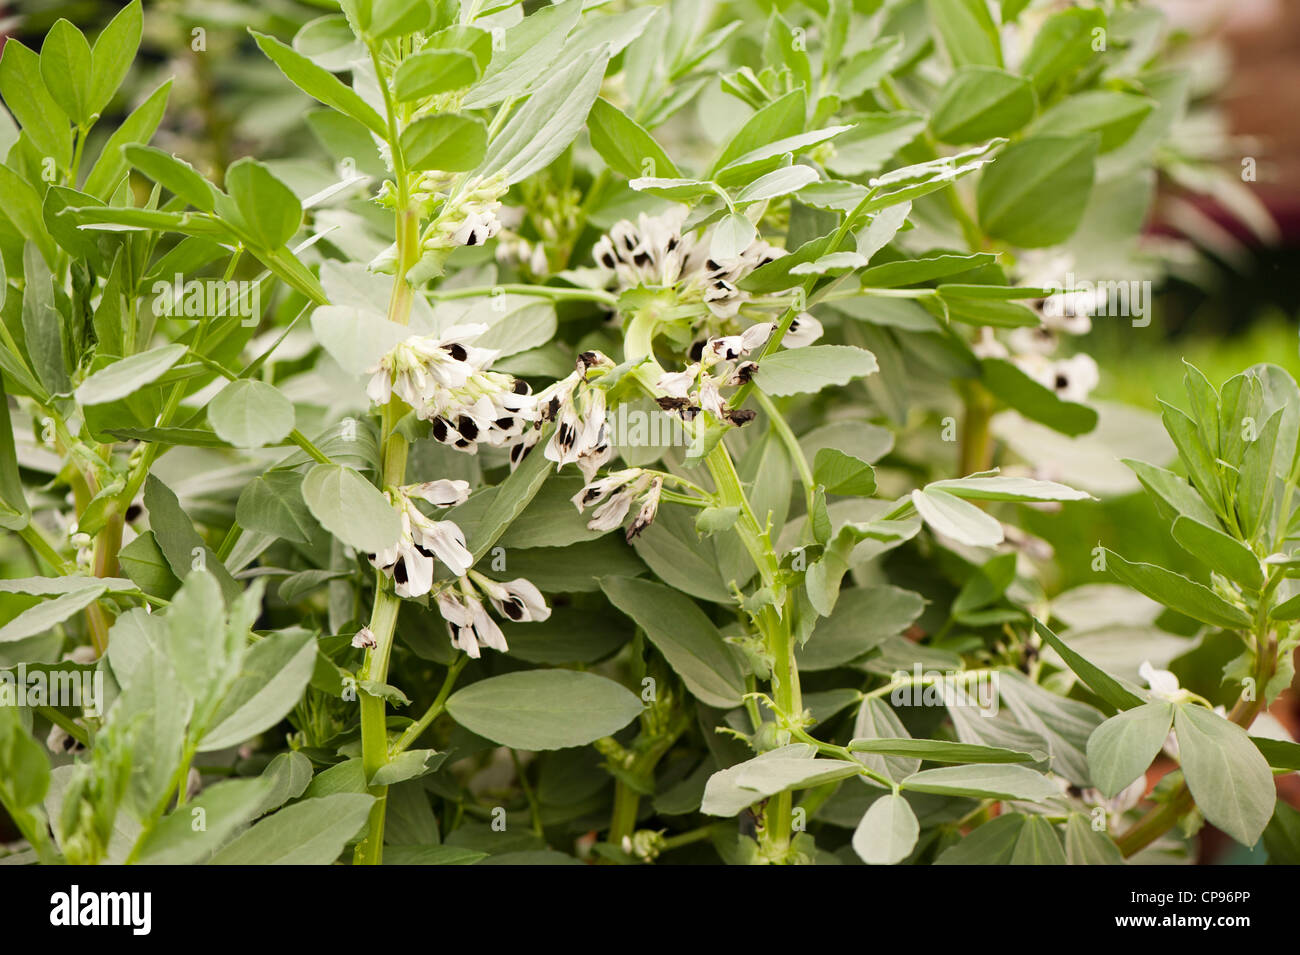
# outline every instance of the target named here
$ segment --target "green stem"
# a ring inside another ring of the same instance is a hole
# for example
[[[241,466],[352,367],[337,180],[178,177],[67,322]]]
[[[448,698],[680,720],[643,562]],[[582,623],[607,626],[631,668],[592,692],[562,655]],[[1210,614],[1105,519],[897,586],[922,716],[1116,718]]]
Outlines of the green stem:
[[[639,794],[621,779],[616,779],[614,802],[608,841],[613,845],[621,847],[624,838],[631,836],[635,830],[639,809]]]
[[[446,702],[456,682],[458,676],[470,659],[467,655],[461,655],[450,665],[442,686],[435,700],[417,722],[411,725],[391,748],[391,755],[395,757],[410,748],[439,715],[444,711]]]
[[[759,389],[754,394],[759,405],[766,413],[771,425],[784,445],[799,474],[801,482],[805,490],[806,505],[809,521],[814,512],[816,483],[811,469],[796,436],[771,398]]]
[[[992,442],[991,421],[994,405],[993,396],[978,382],[972,381],[966,383],[962,390],[965,406],[965,415],[960,444],[959,477],[986,471],[992,466]]]
[[[515,749],[511,748],[509,751],[516,774],[517,779],[528,803],[534,832],[537,836],[542,837],[544,832],[543,828],[540,805],[528,780],[526,772]]]
[[[597,302],[613,308],[617,303],[617,296],[601,290],[574,288],[559,288],[518,284],[505,284],[496,286],[477,286],[435,290],[427,293],[429,298],[438,301],[485,297],[502,293],[544,298],[554,301],[566,301],[573,300]]]

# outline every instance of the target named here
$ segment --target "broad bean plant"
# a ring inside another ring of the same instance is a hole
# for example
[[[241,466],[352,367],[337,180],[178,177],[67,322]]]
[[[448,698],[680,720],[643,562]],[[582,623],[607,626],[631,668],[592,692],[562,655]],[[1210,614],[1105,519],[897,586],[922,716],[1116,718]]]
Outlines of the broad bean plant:
[[[135,0],[92,36],[59,19],[36,50],[10,38],[0,60],[0,300],[0,523],[6,530],[0,613],[0,803],[18,834],[6,861],[53,863],[771,863],[1112,863],[1179,860],[1203,823],[1281,858],[1295,849],[1296,812],[1277,802],[1272,777],[1300,766],[1265,711],[1294,675],[1299,391],[1282,369],[1260,364],[1216,387],[1193,367],[1157,429],[1136,411],[1091,401],[1099,365],[1076,345],[1096,322],[1121,323],[1138,348],[1154,346],[1150,295],[1168,249],[1140,235],[1159,176],[1235,184],[1181,137],[1193,85],[1159,12],[1145,4],[962,0],[817,0],[786,4],[341,0],[289,37],[249,31],[285,90],[301,90],[301,115],[263,155],[195,165],[150,141],[169,123],[170,82],[125,98],[145,15]],[[1141,519],[1187,552],[1174,570],[1075,536],[1092,578],[1066,578],[1043,528],[1141,485]],[[1221,631],[1241,642],[1223,677],[1228,708],[1180,684],[1169,661]]]

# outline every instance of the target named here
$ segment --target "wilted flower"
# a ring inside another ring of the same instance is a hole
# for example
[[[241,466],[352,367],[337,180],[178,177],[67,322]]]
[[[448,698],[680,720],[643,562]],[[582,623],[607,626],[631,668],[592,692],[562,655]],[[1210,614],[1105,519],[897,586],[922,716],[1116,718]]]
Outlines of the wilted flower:
[[[607,531],[621,527],[634,502],[640,501],[641,506],[636,518],[626,532],[626,537],[629,542],[652,523],[657,513],[663,482],[663,478],[637,468],[630,468],[610,473],[599,480],[591,481],[571,499],[580,512],[585,512],[586,508],[595,506],[587,526],[590,530]]]
[[[377,646],[377,640],[372,630],[368,627],[362,627],[353,637],[351,641],[351,646],[360,649],[371,649]]]

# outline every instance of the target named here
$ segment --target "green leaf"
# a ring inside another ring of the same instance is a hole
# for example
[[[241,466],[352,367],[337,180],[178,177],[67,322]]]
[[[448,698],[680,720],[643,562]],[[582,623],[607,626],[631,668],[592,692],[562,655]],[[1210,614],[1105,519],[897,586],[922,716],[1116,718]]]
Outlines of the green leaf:
[[[483,121],[475,117],[452,113],[442,113],[422,117],[404,129],[401,136],[401,145],[408,167],[416,170],[433,169],[445,171],[466,171],[474,168],[483,160],[487,147],[487,129]]]
[[[92,49],[92,70],[89,97],[90,112],[98,115],[106,108],[128,74],[139,47],[142,33],[142,6],[139,0],[134,0],[120,11],[98,35]]]
[[[176,494],[151,472],[146,479],[143,500],[149,515],[151,531],[169,566],[176,577],[183,579],[199,566],[204,567],[216,577],[227,600],[233,600],[242,591],[224,565],[196,531],[190,518],[181,507]]]
[[[915,847],[919,834],[919,823],[911,807],[901,795],[889,793],[873,802],[856,827],[852,839],[852,848],[865,863],[873,865],[895,865],[908,857]]]
[[[1145,97],[1111,90],[1087,90],[1066,98],[1044,113],[1033,126],[1033,134],[1073,135],[1094,132],[1101,134],[1099,152],[1106,153],[1123,144],[1137,129],[1154,107],[1154,101]]]
[[[92,53],[85,36],[68,19],[60,18],[54,23],[45,36],[40,55],[40,73],[49,94],[64,112],[79,126],[88,126],[92,113],[91,105]]]
[[[1171,522],[1180,514],[1211,527],[1218,525],[1218,519],[1201,497],[1184,479],[1170,471],[1145,462],[1124,458],[1123,463],[1134,471],[1140,482],[1153,499],[1162,517]]]
[[[874,469],[868,463],[834,448],[823,448],[817,452],[814,462],[814,480],[825,487],[827,494],[859,496],[871,496],[876,491],[876,481]]]
[[[889,36],[878,40],[865,49],[858,51],[845,62],[839,64],[833,75],[833,79],[838,82],[839,93],[845,100],[854,98],[876,86],[902,62],[903,38],[898,36]]]
[[[1088,493],[1055,482],[1017,477],[990,475],[936,481],[926,485],[926,489],[940,489],[949,494],[965,499],[1025,502],[1040,502],[1086,500],[1092,498]]]
[[[1263,835],[1263,842],[1268,854],[1268,863],[1272,865],[1300,865],[1300,812],[1279,799],[1276,804],[1273,816]]]
[[[1039,422],[1063,434],[1075,436],[1089,432],[1095,428],[1098,420],[1097,412],[1086,405],[1063,400],[1053,391],[1031,378],[1011,362],[1002,359],[986,358],[981,361],[981,381],[997,397],[1026,417]]]
[[[366,34],[375,39],[389,39],[413,33],[423,32],[430,24],[434,12],[429,0],[370,0],[371,13],[369,21],[365,29]]]
[[[165,647],[178,681],[192,699],[200,703],[206,702],[212,694],[223,691],[231,665],[243,650],[243,634],[237,634],[237,640],[229,639],[222,593],[215,579],[209,572],[197,571],[188,575],[164,617],[168,626]]]
[[[804,90],[797,88],[757,110],[732,137],[720,154],[710,171],[710,177],[743,156],[754,154],[758,150],[803,133],[806,114],[806,95]]]
[[[339,793],[305,800],[279,811],[256,824],[218,852],[209,862],[214,865],[329,865],[336,861],[349,840],[356,835],[367,820],[374,797],[367,794]]]
[[[1018,813],[1008,813],[999,816],[980,826],[955,845],[944,851],[936,860],[935,865],[1004,865],[1010,863],[1027,817]]]
[[[259,246],[267,250],[277,250],[294,236],[302,222],[302,207],[295,194],[262,163],[247,157],[230,166],[226,174],[226,186],[237,210],[237,216],[233,216],[228,203],[218,200],[218,208],[223,218],[233,218],[235,224]]]
[[[302,476],[294,471],[274,470],[253,479],[241,492],[237,503],[235,517],[238,524],[247,530],[302,543],[309,541],[316,525],[302,497]]]
[[[503,173],[505,184],[512,184],[526,178],[546,166],[569,146],[582,128],[599,91],[608,61],[608,49],[588,53],[557,72],[518,109],[489,143],[486,156],[478,172],[482,177]]]
[[[1013,865],[1067,865],[1067,859],[1052,823],[1042,816],[1027,815],[1009,862]]]
[[[255,448],[281,442],[295,426],[294,406],[277,388],[259,380],[240,379],[228,383],[207,406],[208,419],[217,435],[234,447]]]
[[[1067,863],[1073,865],[1124,865],[1125,861],[1117,846],[1105,833],[1094,830],[1088,816],[1074,812],[1066,821],[1065,848]]]
[[[434,49],[423,49],[403,61],[393,76],[394,94],[399,101],[416,100],[463,88],[475,82],[479,76],[478,64],[473,56],[462,51]]]
[[[1094,731],[1087,744],[1088,767],[1093,784],[1108,798],[1112,798],[1145,772],[1164,745],[1173,720],[1173,705],[1166,702],[1152,702],[1122,712],[1104,722]]]
[[[462,726],[499,744],[518,749],[537,751],[584,745],[621,729],[643,712],[640,700],[619,684],[596,674],[557,669],[514,672],[489,678],[456,691],[447,702],[447,712]]]
[[[84,192],[106,202],[113,195],[128,170],[128,164],[123,152],[125,145],[147,142],[157,130],[166,109],[172,81],[168,79],[150,94],[112,133],[101,150],[83,185]],[[115,210],[120,214],[134,211],[143,215],[146,210]]]
[[[29,524],[31,512],[23,489],[15,447],[14,437],[3,374],[0,374],[0,527],[13,531],[20,531]],[[0,283],[4,283],[3,268],[0,265]]]
[[[1106,548],[1106,566],[1119,580],[1169,608],[1205,623],[1228,630],[1249,628],[1252,620],[1245,611],[1229,603],[1210,589],[1179,574],[1156,565],[1144,563],[1131,563]]]
[[[931,129],[940,141],[955,144],[975,143],[1016,132],[1033,118],[1036,105],[1033,88],[1027,80],[1002,70],[985,66],[966,66],[957,71],[941,91],[930,120]]]
[[[735,203],[739,206],[773,199],[797,192],[804,187],[818,180],[818,172],[808,165],[797,164],[785,166],[760,176],[743,187],[735,198]]]
[[[905,779],[901,785],[908,791],[987,798],[1040,801],[1059,794],[1059,789],[1042,774],[1018,765],[990,764],[946,767],[921,771]]]
[[[847,746],[851,751],[901,757],[909,757],[936,762],[972,764],[1008,764],[1044,762],[1048,754],[1041,752],[1023,752],[1004,748],[940,740],[901,738],[852,739]]]
[[[847,664],[859,658],[890,637],[903,633],[919,617],[925,606],[925,599],[913,591],[887,585],[846,588],[840,593],[833,612],[827,619],[818,621],[806,644],[797,651],[800,669],[810,671],[829,669]]]
[[[1209,822],[1245,846],[1254,846],[1273,813],[1276,791],[1267,762],[1240,727],[1204,708],[1189,704],[1176,706],[1174,724],[1184,776],[1198,808]]]
[[[912,490],[911,499],[913,504],[931,530],[962,544],[975,547],[992,547],[1002,542],[1004,536],[1001,524],[994,518],[974,505],[940,489]]]
[[[1257,591],[1263,585],[1264,576],[1260,561],[1249,548],[1234,538],[1211,526],[1187,517],[1179,517],[1174,522],[1171,529],[1174,538],[1187,552],[1224,576]]]
[[[1021,73],[1032,79],[1036,90],[1041,93],[1063,78],[1071,74],[1095,55],[1093,45],[1096,39],[1096,31],[1103,29],[1107,18],[1101,9],[1073,7],[1054,14],[1048,18],[1035,35],[1032,43],[1020,66]]]
[[[1124,684],[1084,658],[1070,647],[1043,622],[1034,620],[1035,629],[1045,642],[1057,652],[1073,672],[1095,693],[1114,708],[1121,711],[1142,705],[1144,700]]]
[[[131,165],[195,207],[206,212],[212,212],[215,196],[215,188],[188,163],[169,153],[151,146],[129,145],[123,148],[124,156]]]
[[[676,591],[652,581],[622,577],[603,577],[600,582],[603,591],[615,607],[632,618],[661,653],[697,699],[709,706],[728,709],[739,705],[746,690],[744,676],[731,648],[725,643],[714,625],[693,601]]]
[[[930,20],[941,39],[951,61],[955,67],[977,64],[999,67],[1003,65],[998,31],[985,0],[926,0]]]
[[[67,394],[71,389],[68,358],[66,348],[67,331],[63,314],[57,306],[51,275],[35,245],[29,244],[23,247],[24,294],[22,298],[22,324],[33,369],[46,389],[52,394]]]
[[[268,56],[288,79],[314,99],[359,121],[380,137],[387,137],[386,124],[379,114],[354,91],[329,72],[275,38],[249,29],[263,54]]]
[[[709,252],[710,259],[721,262],[736,259],[744,252],[757,237],[757,230],[753,223],[742,213],[728,213],[717,222],[712,231]]]
[[[778,396],[815,393],[829,386],[842,386],[857,378],[873,374],[879,369],[874,355],[865,349],[844,345],[810,345],[800,348],[783,350],[762,359],[755,377],[760,388],[769,395]]]
[[[503,482],[484,494],[488,504],[472,530],[466,530],[469,549],[476,562],[482,558],[534,499],[551,473],[550,466],[543,455],[529,453],[524,460]],[[453,510],[448,517],[457,521],[457,511]],[[472,499],[463,508],[475,503]],[[545,433],[538,443],[546,440]]]
[[[0,645],[46,632],[97,601],[107,588],[103,583],[81,587],[50,600],[39,603],[20,613],[0,627]]]
[[[133,582],[120,577],[100,578],[96,577],[66,576],[63,577],[32,577],[0,580],[0,593],[11,593],[41,596],[50,596],[70,593],[86,588],[103,586],[108,593],[127,593],[139,590]]]
[[[316,664],[317,651],[315,637],[310,631],[294,629],[273,633],[255,643],[246,655],[240,668],[238,678],[224,698],[199,746],[200,752],[209,752],[240,744],[273,727],[294,709],[306,688]]]
[[[977,190],[980,225],[989,236],[1026,248],[1034,248],[1060,244],[1074,233],[1086,210],[1094,179],[1094,159],[1098,146],[1097,135],[1079,136],[1032,136],[1008,146],[981,178]]]
[[[461,108],[480,109],[494,105],[506,99],[523,95],[539,78],[547,75],[569,34],[581,16],[582,7],[557,4],[540,9],[506,29],[499,50],[493,40],[490,46],[491,60],[481,81],[466,95]]]
[[[970,255],[942,255],[912,260],[901,260],[872,267],[862,272],[859,277],[863,288],[889,288],[918,284],[953,274],[966,272],[996,262],[996,257],[987,253],[977,253]]]
[[[593,104],[588,120],[588,129],[592,146],[612,170],[632,179],[646,177],[678,178],[681,174],[661,147],[647,131],[615,106],[603,99],[597,99]]]
[[[401,533],[401,525],[397,513],[384,495],[352,468],[333,464],[318,464],[309,471],[302,483],[302,496],[312,514],[324,528],[346,544],[364,553],[374,553],[385,549],[397,541]]]
[[[106,404],[123,398],[154,382],[175,365],[187,352],[187,346],[179,343],[161,346],[117,361],[100,369],[86,378],[76,390],[75,399],[82,405]]]
[[[392,786],[408,780],[420,778],[438,769],[447,757],[448,753],[440,753],[430,749],[413,749],[404,751],[378,769],[370,779],[370,786]]]
[[[0,59],[0,97],[21,126],[24,134],[41,154],[54,158],[60,169],[68,169],[72,153],[72,140],[67,113],[55,102],[44,82],[38,55],[11,36],[5,42]]]
[[[139,858],[141,864],[187,865],[200,862],[219,847],[240,827],[255,817],[261,804],[271,793],[273,781],[261,777],[250,779],[237,779],[220,782],[206,789],[190,803],[177,809],[157,823],[141,843]]]

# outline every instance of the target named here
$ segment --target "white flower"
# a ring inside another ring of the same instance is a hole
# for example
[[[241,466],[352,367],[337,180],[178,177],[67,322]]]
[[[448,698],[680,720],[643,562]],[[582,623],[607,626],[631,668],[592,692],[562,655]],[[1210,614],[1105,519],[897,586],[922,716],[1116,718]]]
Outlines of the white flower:
[[[1006,346],[996,338],[992,328],[985,326],[980,329],[980,338],[972,346],[972,351],[978,359],[990,358],[1005,359],[1010,355]]]
[[[1144,661],[1139,668],[1139,674],[1147,683],[1153,697],[1170,702],[1181,702],[1185,697],[1185,692],[1181,689],[1177,676],[1170,671],[1155,668],[1149,661]]]
[[[462,576],[474,562],[467,548],[465,536],[457,524],[450,520],[435,521],[425,516],[402,490],[397,490],[395,504],[399,511],[402,531],[398,541],[387,549],[369,556],[370,562],[394,581],[397,595],[403,597],[417,597],[428,593],[432,588],[436,560],[440,561],[456,576]]]
[[[514,622],[524,622],[543,621],[549,618],[551,612],[538,588],[526,579],[518,578],[507,582],[499,583],[484,577],[476,576],[476,582],[491,602],[498,614]]]
[[[565,378],[555,383],[536,396],[537,415],[541,421],[556,421],[557,427],[544,451],[545,458],[557,463],[557,470],[570,463],[577,463],[588,480],[612,455],[606,423],[606,398],[604,390],[587,384],[587,374],[591,369],[613,367],[612,361],[599,352],[587,352],[579,357],[575,371]]]
[[[731,360],[744,355],[761,346],[771,337],[773,325],[770,321],[753,325],[738,335],[722,337],[709,340],[705,347],[705,355],[719,361]]]
[[[418,497],[435,506],[442,508],[455,506],[463,503],[468,499],[470,492],[470,484],[464,480],[440,479],[419,484],[403,486],[402,491],[412,497]]]
[[[787,348],[798,348],[811,344],[822,336],[824,329],[820,321],[808,312],[801,312],[791,323],[780,344]]]
[[[439,612],[447,623],[452,646],[465,652],[472,658],[479,659],[481,647],[485,646],[503,652],[508,652],[508,645],[500,628],[487,613],[479,597],[469,594],[456,594],[445,590],[437,595],[436,602]]]
[[[680,234],[688,210],[679,206],[657,216],[639,215],[636,223],[626,220],[619,221],[593,247],[592,254],[594,261],[609,274],[619,288],[626,289],[641,286],[669,287],[675,284],[680,277],[686,254],[693,245]]]
[[[483,244],[500,230],[501,224],[492,208],[480,211],[469,211],[449,238],[453,244],[461,246],[475,246]]]
[[[1056,334],[1051,328],[1045,325],[1029,327],[1019,327],[1012,330],[1008,338],[1011,349],[1018,354],[1034,354],[1049,355],[1056,350],[1058,342]]]
[[[1100,790],[1093,788],[1084,789],[1081,794],[1083,801],[1090,804],[1103,807],[1109,816],[1116,816],[1121,815],[1138,804],[1146,793],[1146,777],[1144,773],[1112,798],[1107,799]]]
[[[698,376],[701,365],[697,362],[690,365],[682,371],[663,374],[656,383],[657,389],[663,392],[666,396],[676,398],[687,398]]]
[[[1030,377],[1056,393],[1063,400],[1082,403],[1099,382],[1099,369],[1094,359],[1083,352],[1066,359],[1054,361],[1041,354],[1030,353],[1015,356],[1014,363]]]

